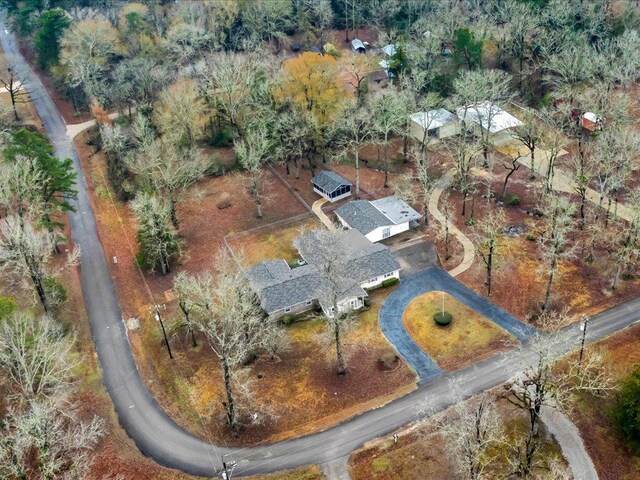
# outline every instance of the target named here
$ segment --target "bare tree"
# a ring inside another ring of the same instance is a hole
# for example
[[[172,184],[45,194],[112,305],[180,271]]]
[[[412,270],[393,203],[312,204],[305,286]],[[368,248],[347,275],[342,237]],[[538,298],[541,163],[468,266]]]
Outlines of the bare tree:
[[[447,445],[447,450],[452,458],[458,478],[469,480],[479,480],[487,477],[486,473],[495,463],[499,456],[498,447],[502,444],[503,428],[494,401],[487,393],[476,398],[465,400],[457,391],[458,385],[454,384],[451,387],[455,401],[451,408],[429,419],[433,418],[436,422],[437,428]]]
[[[324,318],[328,333],[331,337],[336,350],[337,372],[339,376],[347,373],[343,342],[344,334],[352,322],[353,318],[349,306],[342,304],[343,293],[356,286],[351,278],[348,266],[344,260],[343,250],[349,248],[343,230],[314,230],[294,240],[294,245],[299,251],[313,249],[315,258],[314,263],[318,268],[322,277],[322,284],[320,288],[320,302],[325,312]]]
[[[9,63],[0,73],[0,83],[9,94],[15,121],[17,122],[20,120],[17,109],[17,104],[25,104],[31,102],[30,97],[25,87],[29,80],[29,78],[25,70],[23,70],[16,66]]]
[[[171,259],[180,253],[181,247],[181,242],[171,223],[170,206],[153,195],[142,193],[137,196],[131,204],[132,209],[138,223],[138,241],[140,248],[139,260],[153,269],[159,267],[162,275],[166,275],[170,270]]]
[[[492,293],[492,276],[495,265],[495,260],[501,253],[501,241],[506,222],[506,217],[503,210],[495,210],[491,209],[474,225],[472,239],[476,249],[486,268],[486,277],[487,293],[490,297]]]
[[[510,177],[519,169],[521,165],[519,162],[522,157],[520,154],[515,154],[510,157],[510,161],[506,164],[503,163],[503,167],[507,170],[507,173],[504,180],[502,194],[503,199],[507,196],[507,188]]]
[[[374,128],[378,137],[378,141],[383,145],[384,187],[388,187],[389,154],[388,148],[393,135],[398,135],[402,133],[407,121],[407,117],[409,113],[409,107],[405,97],[396,93],[387,92],[387,93],[378,94],[372,101],[372,111],[368,114],[373,116]]]
[[[539,240],[539,250],[543,260],[543,271],[548,275],[547,285],[542,307],[542,311],[548,311],[551,301],[552,286],[558,270],[558,263],[563,260],[572,258],[575,254],[575,247],[571,242],[570,235],[574,229],[574,224],[573,215],[575,211],[574,205],[568,200],[559,196],[550,195],[547,199],[546,205],[544,210],[546,217],[546,228]]]
[[[257,122],[250,127],[245,133],[244,138],[235,142],[235,151],[240,164],[249,174],[248,189],[256,205],[256,218],[262,218],[263,214],[262,210],[265,197],[264,188],[264,167],[274,147],[267,131],[267,126],[262,122]]]
[[[217,277],[207,273],[187,279],[191,284],[188,294],[191,307],[188,321],[204,334],[208,345],[220,363],[225,389],[225,400],[223,404],[228,425],[234,432],[238,428],[241,418],[241,407],[238,403],[237,395],[247,388],[243,387],[240,375],[242,366],[249,355],[267,345],[269,334],[274,331],[269,321],[265,319],[257,297],[240,267],[227,251],[221,249],[216,259]]]
[[[28,290],[34,291],[46,312],[52,312],[64,299],[59,296],[61,292],[56,279],[63,271],[75,265],[79,257],[79,250],[77,249],[69,253],[65,263],[60,268],[54,268],[50,261],[53,252],[48,232],[36,229],[32,220],[11,215],[0,221],[0,272],[6,273],[8,277],[18,281],[19,285]]]
[[[479,125],[475,130],[478,134],[486,166],[488,163],[488,154],[490,146],[491,131],[495,123],[495,119],[501,110],[500,106],[508,102],[512,97],[510,90],[510,76],[503,71],[493,70],[483,71],[473,70],[464,72],[454,80],[454,88],[456,93],[453,99],[462,111],[463,128],[467,130],[469,118],[474,118]]]
[[[95,415],[89,422],[81,420],[75,410],[69,405],[59,405],[65,401],[58,399],[54,402],[40,401],[31,402],[24,410],[9,409],[7,416],[0,422],[0,474],[5,478],[40,478],[44,479],[67,478],[86,478],[92,460],[90,455],[105,432],[105,421]]]
[[[634,271],[640,262],[640,199],[637,193],[633,193],[627,203],[627,207],[633,216],[627,222],[620,220],[616,221],[615,228],[608,232],[608,247],[613,263],[613,276],[610,287],[614,290],[618,288],[622,276],[625,271],[629,273]]]
[[[475,162],[477,153],[479,153],[481,146],[475,142],[470,142],[466,139],[462,137],[458,137],[453,140],[449,154],[454,163],[454,175],[455,185],[463,196],[462,209],[462,215],[466,215],[466,206],[469,194],[473,191],[473,179],[471,175],[471,169]]]
[[[75,365],[70,359],[70,354],[73,347],[73,339],[66,337],[62,326],[46,315],[36,319],[30,314],[16,314],[2,322],[0,326],[0,364],[3,368],[3,373],[11,382],[13,394],[7,395],[8,398],[15,399],[20,403],[43,398],[50,398],[60,394],[69,387],[72,371]]]
[[[336,145],[339,145],[339,157],[345,157],[350,154],[354,156],[355,180],[355,197],[359,199],[360,191],[360,148],[368,142],[370,142],[375,134],[374,120],[370,112],[366,106],[353,110],[348,108],[344,110],[342,115],[338,118],[330,135],[337,137]]]
[[[144,130],[146,121],[141,115],[136,116],[139,125],[135,128],[142,128],[138,149],[132,152],[125,158],[125,162],[130,171],[134,173],[141,190],[151,190],[165,199],[170,209],[170,217],[174,228],[179,229],[179,223],[177,215],[177,205],[188,187],[203,177],[205,172],[209,165],[209,160],[195,148],[181,148],[172,141],[166,141],[162,138],[158,139]]]
[[[205,109],[205,103],[199,95],[196,80],[181,80],[163,89],[154,107],[154,121],[162,135],[172,143],[189,148],[193,148],[202,136],[206,122]]]
[[[511,130],[512,136],[520,143],[529,150],[530,164],[531,174],[532,178],[536,176],[535,157],[536,150],[542,141],[544,135],[544,131],[540,121],[532,112],[528,111],[527,112],[522,119],[523,124]]]

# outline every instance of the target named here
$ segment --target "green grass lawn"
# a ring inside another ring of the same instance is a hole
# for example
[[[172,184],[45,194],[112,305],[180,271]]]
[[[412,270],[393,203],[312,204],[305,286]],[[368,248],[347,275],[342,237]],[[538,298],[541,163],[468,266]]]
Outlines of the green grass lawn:
[[[461,369],[489,356],[494,352],[505,349],[515,343],[515,338],[482,315],[471,309],[448,294],[444,293],[444,309],[453,315],[453,320],[451,324],[445,327],[436,326],[432,316],[442,310],[442,292],[428,292],[412,301],[403,314],[403,322],[408,332],[420,347],[428,354],[445,370],[454,371]]]

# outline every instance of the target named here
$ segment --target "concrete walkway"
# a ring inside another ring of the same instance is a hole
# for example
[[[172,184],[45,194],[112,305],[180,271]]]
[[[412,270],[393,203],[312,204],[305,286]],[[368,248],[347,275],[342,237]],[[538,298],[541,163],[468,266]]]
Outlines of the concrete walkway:
[[[449,233],[457,239],[462,245],[464,250],[464,254],[462,262],[454,268],[448,271],[449,275],[455,277],[466,271],[472,266],[475,255],[475,248],[471,240],[450,221],[448,221],[449,229]],[[431,194],[429,199],[428,208],[429,213],[441,224],[445,223],[445,218],[438,208],[438,203],[441,195],[445,189],[449,186],[451,179],[451,175],[444,175],[438,182]]]
[[[556,409],[546,407],[542,409],[541,418],[546,426],[548,431],[553,435],[560,446],[564,457],[568,462],[572,472],[573,476],[576,480],[598,480],[598,474],[592,461],[585,448],[584,443],[577,428],[570,418],[560,411]]]
[[[444,291],[474,310],[486,317],[521,341],[525,340],[535,333],[534,328],[518,320],[462,284],[440,268],[431,268],[403,278],[400,286],[389,295],[382,307],[379,314],[379,324],[386,337],[394,346],[398,352],[417,373],[422,383],[436,379],[445,373],[430,356],[423,351],[406,330],[402,321],[403,314],[410,302],[422,294],[432,291]]]
[[[344,456],[321,465],[322,474],[323,473],[327,480],[351,480],[348,463],[349,456]]]
[[[323,205],[329,201],[324,198],[322,198],[315,201],[312,206],[312,210],[324,225],[330,230],[335,230],[335,226],[333,222],[329,218],[322,210]]]
[[[70,139],[72,139],[85,130],[95,126],[97,122],[93,119],[79,124],[73,124],[69,125],[69,124],[66,125],[67,135]],[[114,112],[108,115],[109,119],[113,120],[119,117],[119,112]]]

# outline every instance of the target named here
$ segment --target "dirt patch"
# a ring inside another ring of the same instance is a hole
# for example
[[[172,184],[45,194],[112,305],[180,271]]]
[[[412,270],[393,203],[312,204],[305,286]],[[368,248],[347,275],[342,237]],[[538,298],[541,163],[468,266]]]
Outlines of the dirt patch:
[[[325,477],[317,466],[312,466],[310,467],[303,467],[295,470],[283,471],[272,474],[257,476],[247,477],[247,480],[323,480]]]
[[[515,344],[515,340],[512,336],[485,317],[466,306],[453,297],[443,292],[429,292],[413,300],[408,306],[403,315],[403,322],[408,332],[420,347],[428,354],[444,369],[450,371],[455,371],[471,365],[500,351],[510,348]],[[442,312],[443,295],[444,297],[444,310],[453,316],[452,322],[447,326],[437,326],[433,318],[434,314]]]

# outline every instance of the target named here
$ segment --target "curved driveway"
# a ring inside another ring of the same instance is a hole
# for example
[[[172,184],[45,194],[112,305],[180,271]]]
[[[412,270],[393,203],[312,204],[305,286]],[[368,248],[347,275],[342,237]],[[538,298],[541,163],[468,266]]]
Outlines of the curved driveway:
[[[191,474],[211,477],[220,464],[221,455],[228,451],[198,439],[181,428],[163,412],[140,378],[129,345],[114,287],[100,242],[77,155],[72,142],[67,138],[65,123],[35,73],[28,89],[32,94],[33,102],[49,134],[57,155],[72,158],[78,175],[78,199],[75,206],[78,212],[69,215],[74,243],[82,245],[81,284],[104,383],[122,425],[141,451],[159,463]],[[368,412],[323,432],[269,446],[231,450],[237,463],[236,474],[252,474],[270,472],[315,463],[324,463],[345,456],[368,440],[390,432],[415,419],[421,399],[428,395],[434,407],[443,408],[451,402],[447,377],[422,385],[419,389],[381,408]],[[495,357],[457,373],[451,377],[464,376],[463,394],[472,395],[504,382],[524,366],[521,355],[514,356],[505,361]],[[589,340],[600,338],[624,328],[638,320],[640,303],[638,299],[592,318],[588,335]],[[0,31],[0,42],[7,58],[29,68],[17,49],[14,35]],[[572,326],[564,332],[570,340],[558,352],[564,352],[574,347],[580,337],[578,326]],[[0,28],[4,31],[7,22],[3,19]]]
[[[445,291],[472,309],[485,316],[522,342],[535,333],[535,328],[521,322],[459,282],[441,268],[433,267],[402,278],[400,286],[389,295],[379,313],[379,323],[384,334],[400,354],[416,371],[422,383],[433,380],[445,374],[435,361],[420,348],[406,330],[402,321],[402,314],[412,300],[426,292],[435,291]]]

